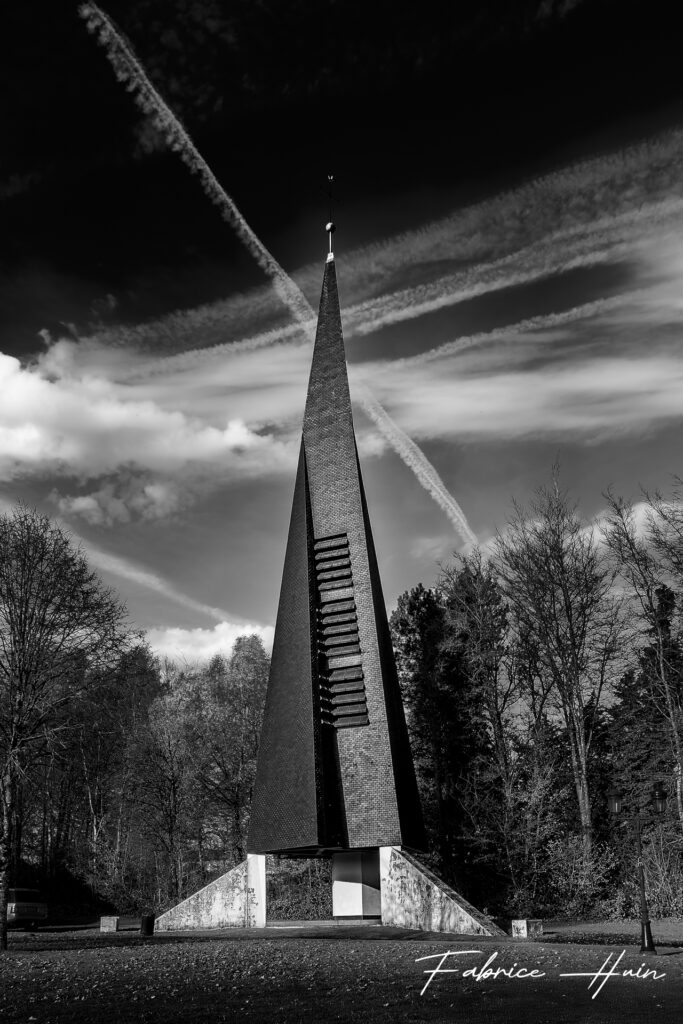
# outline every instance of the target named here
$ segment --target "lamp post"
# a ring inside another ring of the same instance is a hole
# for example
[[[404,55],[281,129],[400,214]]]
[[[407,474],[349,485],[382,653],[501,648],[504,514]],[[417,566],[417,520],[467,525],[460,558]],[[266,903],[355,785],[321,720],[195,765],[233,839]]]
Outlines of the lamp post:
[[[657,952],[652,938],[646,894],[642,850],[640,813],[637,808],[631,820],[635,836],[637,855],[637,863],[640,893],[641,945],[641,952]],[[655,812],[660,816],[664,811],[666,806],[667,794],[661,783],[656,782],[651,792],[651,801],[655,808]],[[607,793],[609,810],[612,815],[618,816],[623,808],[623,793],[614,786]]]

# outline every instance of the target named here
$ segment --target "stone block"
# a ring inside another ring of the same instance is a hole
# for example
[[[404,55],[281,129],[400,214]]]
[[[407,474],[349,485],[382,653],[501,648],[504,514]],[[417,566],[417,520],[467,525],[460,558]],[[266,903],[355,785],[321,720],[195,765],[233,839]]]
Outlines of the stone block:
[[[119,929],[119,916],[102,916],[100,919],[100,932],[117,932]]]
[[[511,933],[513,938],[522,939],[530,939],[542,937],[543,933],[542,919],[513,919],[511,923]]]

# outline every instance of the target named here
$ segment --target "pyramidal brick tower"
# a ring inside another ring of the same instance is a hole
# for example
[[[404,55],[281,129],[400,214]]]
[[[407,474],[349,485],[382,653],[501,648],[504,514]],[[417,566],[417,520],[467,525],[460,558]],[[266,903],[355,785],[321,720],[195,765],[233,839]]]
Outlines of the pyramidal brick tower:
[[[332,914],[338,919],[368,919],[402,927],[473,934],[505,934],[415,860],[414,851],[426,848],[423,821],[356,446],[343,341],[334,256],[330,250],[326,262],[285,559],[253,797],[246,860],[156,919],[155,931],[200,928],[266,925],[266,854],[332,857]]]
[[[366,869],[379,847],[425,848],[423,822],[356,445],[346,365],[334,256],[330,251],[325,268],[284,567],[251,814],[248,847],[254,853],[274,852],[291,856],[365,852]]]

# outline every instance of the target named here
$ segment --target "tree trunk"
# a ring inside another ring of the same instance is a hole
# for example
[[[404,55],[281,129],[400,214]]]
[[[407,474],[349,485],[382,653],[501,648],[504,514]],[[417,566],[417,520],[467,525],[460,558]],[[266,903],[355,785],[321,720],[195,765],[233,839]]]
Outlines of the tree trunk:
[[[572,715],[565,710],[565,720],[568,733],[573,777],[574,781],[581,825],[584,864],[588,865],[592,854],[592,846],[593,832],[589,790],[587,774],[587,760],[585,740],[580,731],[581,726],[577,724]]]
[[[13,797],[14,789],[10,772],[8,769],[0,783],[1,826],[0,839],[0,951],[7,950],[7,909],[10,878],[10,859],[11,855],[10,828],[13,809]]]
[[[666,716],[668,720],[671,732],[675,761],[676,793],[677,807],[680,825],[683,826],[683,746],[679,729],[680,713],[675,705],[667,670],[664,653],[664,642],[660,630],[658,630],[657,647],[660,680],[664,693],[666,708]]]

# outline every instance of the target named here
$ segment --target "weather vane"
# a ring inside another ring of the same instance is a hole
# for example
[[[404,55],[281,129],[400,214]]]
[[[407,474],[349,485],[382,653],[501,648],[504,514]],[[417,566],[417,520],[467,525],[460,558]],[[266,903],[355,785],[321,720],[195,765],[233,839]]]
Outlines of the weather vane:
[[[333,259],[332,242],[332,235],[336,229],[335,225],[332,219],[333,193],[333,187],[334,177],[331,173],[327,175],[328,186],[327,191],[329,216],[326,226],[326,230],[328,234],[328,260]]]

